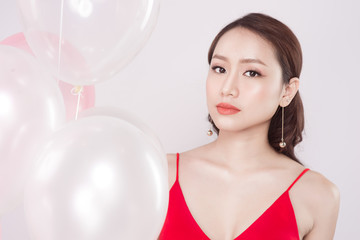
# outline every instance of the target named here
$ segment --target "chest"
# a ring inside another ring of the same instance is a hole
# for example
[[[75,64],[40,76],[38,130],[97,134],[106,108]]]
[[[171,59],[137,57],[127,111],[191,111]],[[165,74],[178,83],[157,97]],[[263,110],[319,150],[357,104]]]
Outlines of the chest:
[[[248,226],[240,226],[240,228],[229,220],[225,218],[217,217],[212,209],[208,209],[203,216],[199,217],[193,215],[189,208],[183,195],[179,184],[176,182],[170,192],[170,197],[168,213],[163,229],[159,239],[170,239],[174,240],[179,239],[223,239],[221,240],[234,239],[239,240],[250,239],[299,240],[299,235],[297,229],[296,222],[292,207],[289,200],[289,196],[286,191],[268,208]],[[241,219],[249,216],[239,216]]]
[[[179,188],[185,205],[184,209],[188,212],[195,224],[211,239],[234,239],[247,231],[257,225],[265,225],[267,227],[274,223],[280,227],[292,222],[293,232],[298,236],[296,220],[292,205],[286,187],[274,187],[274,184],[265,185],[260,183],[249,181],[244,184],[240,183],[236,184],[225,184],[218,181],[216,182],[204,184],[200,182],[189,184],[185,180],[183,184],[179,183]]]

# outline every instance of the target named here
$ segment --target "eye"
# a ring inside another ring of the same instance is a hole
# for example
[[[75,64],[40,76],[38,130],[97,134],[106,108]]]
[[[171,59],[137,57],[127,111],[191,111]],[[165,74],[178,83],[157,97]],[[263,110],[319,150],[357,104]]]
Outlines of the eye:
[[[226,73],[226,70],[223,68],[219,66],[215,66],[211,68],[217,73],[223,73],[221,74]]]
[[[256,71],[251,70],[247,71],[243,74],[248,77],[253,77],[251,78],[261,76],[261,74]]]

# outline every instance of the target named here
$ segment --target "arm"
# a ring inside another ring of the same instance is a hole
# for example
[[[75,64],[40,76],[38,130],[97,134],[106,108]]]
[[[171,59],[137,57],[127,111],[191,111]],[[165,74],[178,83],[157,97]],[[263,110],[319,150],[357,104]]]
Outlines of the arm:
[[[335,232],[336,224],[339,210],[340,196],[338,188],[324,177],[322,175],[318,174],[316,181],[315,180],[312,188],[313,194],[311,206],[311,210],[313,214],[313,226],[311,230],[304,238],[304,240],[329,240],[333,239]]]

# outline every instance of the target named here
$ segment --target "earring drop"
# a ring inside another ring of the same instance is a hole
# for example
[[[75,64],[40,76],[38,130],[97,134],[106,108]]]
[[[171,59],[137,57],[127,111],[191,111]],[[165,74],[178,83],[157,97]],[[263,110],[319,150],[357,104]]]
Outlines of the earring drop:
[[[285,148],[286,146],[286,142],[284,140],[284,107],[282,107],[282,128],[281,143],[280,141],[279,145],[281,148]]]
[[[210,122],[209,126],[210,124],[209,129],[207,132],[207,135],[210,136],[214,135],[213,134],[212,128],[212,124]]]

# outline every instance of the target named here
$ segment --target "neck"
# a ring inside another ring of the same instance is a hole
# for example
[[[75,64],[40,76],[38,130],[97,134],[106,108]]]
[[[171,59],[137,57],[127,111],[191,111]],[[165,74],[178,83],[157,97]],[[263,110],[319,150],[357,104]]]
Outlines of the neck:
[[[236,132],[232,131],[220,130],[218,138],[213,142],[214,157],[220,162],[232,168],[243,167],[253,167],[261,165],[275,153],[273,149],[268,142],[268,133],[269,123],[263,124],[244,130]]]

